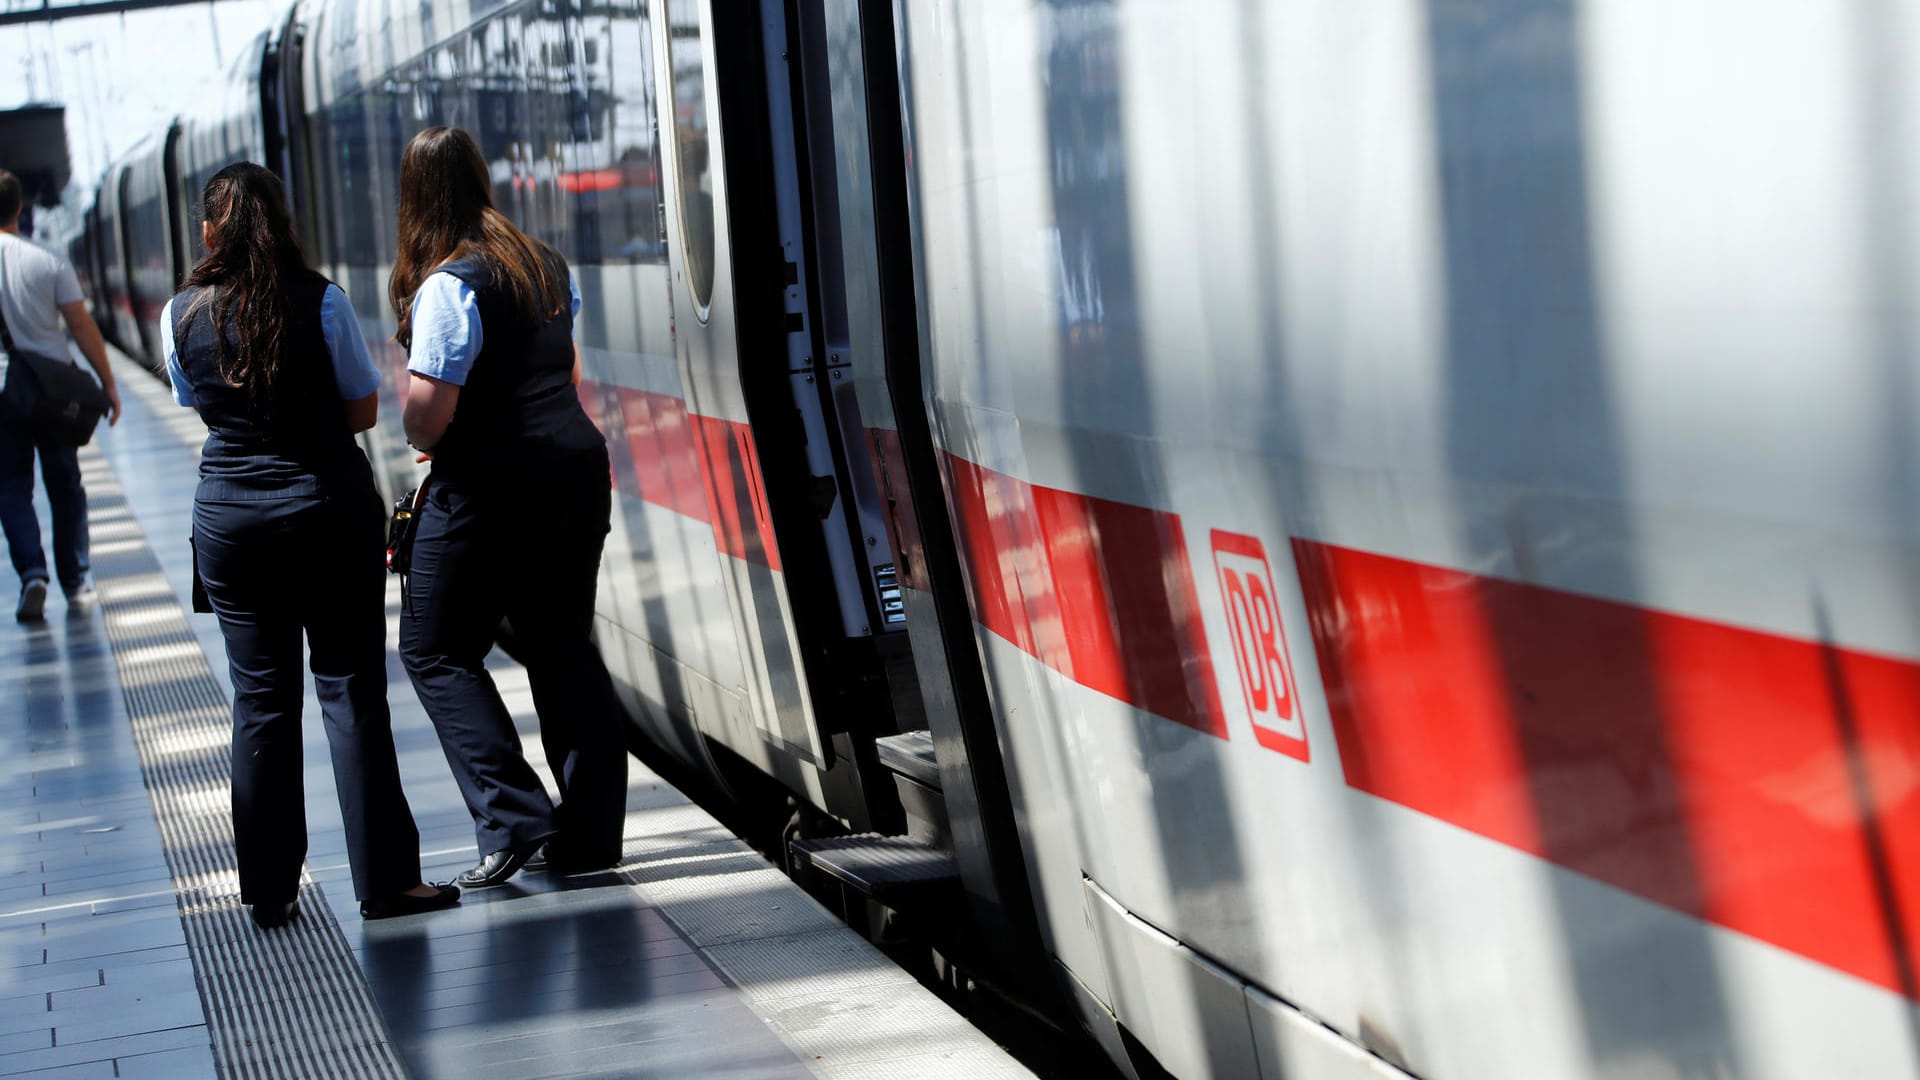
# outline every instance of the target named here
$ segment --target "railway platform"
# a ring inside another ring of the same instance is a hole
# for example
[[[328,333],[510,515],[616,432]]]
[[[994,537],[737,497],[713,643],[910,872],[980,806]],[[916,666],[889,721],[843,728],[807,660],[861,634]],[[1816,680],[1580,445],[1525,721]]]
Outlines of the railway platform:
[[[228,796],[227,663],[213,617],[188,614],[188,521],[201,426],[133,363],[120,360],[127,415],[84,452],[99,602],[70,612],[52,599],[45,624],[0,629],[0,949],[0,1074],[51,1077],[463,1076],[988,1077],[1029,1075],[1007,1054],[837,920],[703,810],[636,761],[632,771],[625,861],[611,872],[566,878],[523,873],[503,888],[468,893],[456,910],[363,924],[353,900],[322,727],[309,690],[305,729],[306,800],[311,842],[297,921],[275,932],[256,930],[237,897]],[[436,740],[395,658],[390,657],[390,697],[405,786],[420,828],[426,877],[447,881],[474,861],[471,826]],[[493,672],[527,739],[535,739],[530,696],[520,669],[501,657]]]

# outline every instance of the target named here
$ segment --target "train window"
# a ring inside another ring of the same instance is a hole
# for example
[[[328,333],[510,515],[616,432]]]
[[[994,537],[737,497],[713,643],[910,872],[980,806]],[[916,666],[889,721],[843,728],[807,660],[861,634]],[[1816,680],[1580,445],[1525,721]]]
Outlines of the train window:
[[[366,212],[350,212],[334,215],[338,242],[334,258],[344,266],[370,266],[376,263],[378,221],[370,209],[381,205],[373,186],[374,179],[370,136],[371,118],[366,95],[337,99],[332,108],[335,157],[335,188],[343,208],[366,208]]]
[[[570,112],[569,81],[563,21],[542,11],[533,10],[526,14],[523,29],[527,128],[520,134],[525,146],[526,170],[523,186],[524,227],[551,244],[567,249],[565,208],[559,198],[557,180],[565,166],[561,133],[567,130],[566,119]]]
[[[665,262],[654,111],[654,71],[651,24],[647,5],[629,1],[608,6],[606,19],[590,16],[582,21],[585,63],[574,162],[560,182],[572,199],[575,252],[582,263]]]
[[[669,10],[668,49],[673,94],[676,177],[687,283],[704,322],[711,297],[714,276],[715,228],[699,0],[672,0]]]

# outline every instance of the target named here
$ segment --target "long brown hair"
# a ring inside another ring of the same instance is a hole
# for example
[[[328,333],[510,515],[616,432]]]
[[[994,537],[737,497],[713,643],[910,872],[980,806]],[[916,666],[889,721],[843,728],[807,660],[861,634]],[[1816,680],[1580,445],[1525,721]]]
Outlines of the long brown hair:
[[[406,147],[401,161],[398,253],[389,285],[389,298],[399,322],[395,341],[410,349],[412,301],[421,283],[444,261],[473,255],[487,267],[494,280],[509,289],[521,314],[530,322],[542,326],[564,310],[569,301],[565,282],[559,279],[541,245],[527,236],[494,207],[491,175],[479,147],[465,130],[434,126],[418,133]]]
[[[202,215],[211,226],[209,251],[193,268],[185,284],[201,288],[189,313],[207,308],[213,321],[219,374],[230,384],[247,389],[253,401],[276,400],[283,388],[282,362],[287,354],[290,307],[288,289],[298,277],[311,273],[292,225],[282,183],[274,173],[253,163],[238,162],[221,169],[207,182],[202,195]],[[237,353],[229,347],[226,330],[231,326],[238,343]]]

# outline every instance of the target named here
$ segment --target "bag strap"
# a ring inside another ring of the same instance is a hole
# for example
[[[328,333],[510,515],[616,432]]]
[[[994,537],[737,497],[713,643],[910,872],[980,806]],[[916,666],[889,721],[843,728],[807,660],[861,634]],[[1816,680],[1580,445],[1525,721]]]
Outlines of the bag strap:
[[[17,351],[12,337],[6,325],[4,310],[4,304],[0,304],[0,347],[4,348],[10,360],[15,356]],[[4,270],[4,258],[0,255],[0,271]],[[0,272],[0,281],[4,281],[4,273]]]

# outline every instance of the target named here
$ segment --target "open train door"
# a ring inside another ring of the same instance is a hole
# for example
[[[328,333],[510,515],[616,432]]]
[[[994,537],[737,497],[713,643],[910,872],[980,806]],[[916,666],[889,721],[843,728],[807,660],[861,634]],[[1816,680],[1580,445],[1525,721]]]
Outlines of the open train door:
[[[671,129],[661,131],[665,214],[671,266],[675,355],[724,580],[733,630],[743,649],[744,690],[754,728],[771,753],[732,746],[854,828],[884,826],[896,807],[889,793],[867,791],[877,773],[872,739],[897,731],[896,710],[888,699],[888,664],[907,655],[892,555],[870,467],[847,450],[861,445],[848,365],[812,314],[799,174],[784,75],[769,80],[761,25],[730,10],[720,20],[709,0],[668,0],[654,26],[660,99]]]
[[[676,315],[690,390],[709,408],[745,408],[788,597],[826,753],[853,761],[876,830],[895,835],[796,843],[796,856],[864,891],[892,875],[938,875],[955,887],[993,970],[1030,972],[1041,950],[1006,777],[972,628],[972,616],[924,400],[907,171],[891,4],[885,0],[757,0],[757,20],[737,11],[713,31],[723,81],[717,96],[728,130],[694,124],[684,96],[674,99],[676,168],[669,180],[683,238],[694,236],[704,204],[681,198],[703,182],[726,210],[725,243],[708,272],[689,261],[690,295],[713,274],[711,305]],[[691,176],[700,134],[727,155],[709,178]],[[731,352],[717,339],[702,358],[701,335],[715,333],[722,301],[730,306]],[[737,385],[700,364],[738,351]],[[681,48],[689,29],[675,16],[668,44]],[[682,96],[689,61],[675,56],[673,77]]]

